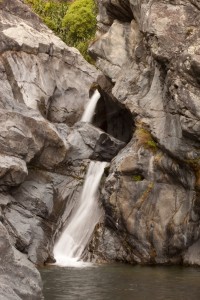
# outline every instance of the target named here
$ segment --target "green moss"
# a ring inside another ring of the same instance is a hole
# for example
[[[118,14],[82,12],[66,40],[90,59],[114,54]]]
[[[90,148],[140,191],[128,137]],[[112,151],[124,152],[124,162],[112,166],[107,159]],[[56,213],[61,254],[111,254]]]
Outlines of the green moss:
[[[155,141],[153,140],[149,140],[148,142],[147,140],[147,145],[151,148],[157,150],[157,145]]]
[[[142,181],[143,179],[141,175],[133,175],[132,179],[133,177],[133,181],[138,182],[138,181]]]
[[[137,128],[135,133],[138,141],[138,145],[150,150],[154,153],[157,152],[158,148],[158,146],[156,142],[154,140],[150,132],[147,130],[143,128]]]

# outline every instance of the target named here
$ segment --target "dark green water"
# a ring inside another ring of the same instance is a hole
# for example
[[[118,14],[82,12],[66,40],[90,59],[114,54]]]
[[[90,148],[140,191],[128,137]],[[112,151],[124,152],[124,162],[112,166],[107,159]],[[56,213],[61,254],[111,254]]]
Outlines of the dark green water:
[[[169,267],[151,267],[131,266],[120,264],[115,265],[107,265],[79,268],[72,268],[50,267],[40,270],[43,279],[45,300],[129,300],[187,300],[200,300],[200,268]]]

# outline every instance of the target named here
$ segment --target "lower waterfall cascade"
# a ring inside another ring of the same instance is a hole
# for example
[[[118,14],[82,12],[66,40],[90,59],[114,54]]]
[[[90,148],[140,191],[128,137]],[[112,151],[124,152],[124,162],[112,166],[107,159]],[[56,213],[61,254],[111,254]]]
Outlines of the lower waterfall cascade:
[[[106,162],[91,161],[89,165],[80,199],[78,203],[74,208],[68,224],[62,233],[54,248],[54,256],[56,260],[56,264],[62,266],[71,266],[79,261],[82,254],[90,239],[96,225],[99,221],[102,215],[102,211],[98,204],[97,197],[97,193],[100,182],[105,168],[107,164]]]

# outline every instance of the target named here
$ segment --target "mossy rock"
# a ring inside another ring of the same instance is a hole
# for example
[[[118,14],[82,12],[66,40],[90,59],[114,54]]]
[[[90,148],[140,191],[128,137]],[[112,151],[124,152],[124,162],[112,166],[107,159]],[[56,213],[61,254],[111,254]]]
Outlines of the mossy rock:
[[[133,181],[138,182],[143,180],[143,177],[140,175],[133,175],[132,179],[133,177]]]
[[[158,150],[158,146],[154,139],[153,138],[151,134],[147,129],[143,128],[137,128],[135,132],[136,137],[138,142],[138,146],[142,146],[146,149],[150,150],[155,154]]]

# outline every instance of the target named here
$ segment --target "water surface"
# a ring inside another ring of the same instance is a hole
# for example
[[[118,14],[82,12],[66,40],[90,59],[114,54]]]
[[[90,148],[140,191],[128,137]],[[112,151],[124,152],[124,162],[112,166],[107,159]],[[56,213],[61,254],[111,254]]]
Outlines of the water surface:
[[[189,300],[200,300],[200,268],[172,267],[152,267],[134,266],[119,264],[113,265],[106,265],[77,268],[67,268],[55,266],[48,267],[40,270],[43,279],[45,300],[131,300]]]

